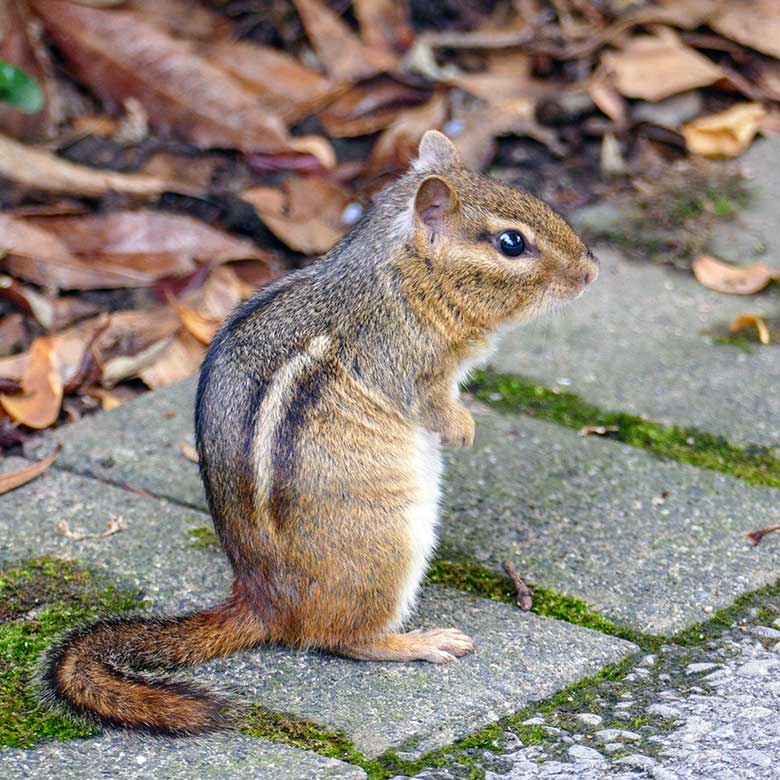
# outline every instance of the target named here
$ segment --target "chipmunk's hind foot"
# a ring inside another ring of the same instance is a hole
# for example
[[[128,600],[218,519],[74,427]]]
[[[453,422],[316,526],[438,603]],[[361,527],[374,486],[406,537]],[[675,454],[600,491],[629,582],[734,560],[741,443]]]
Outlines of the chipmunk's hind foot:
[[[339,653],[360,660],[389,661],[407,661],[422,660],[438,664],[448,663],[473,651],[474,643],[470,637],[454,628],[444,629],[418,630],[402,634],[386,634],[360,645],[341,647]]]

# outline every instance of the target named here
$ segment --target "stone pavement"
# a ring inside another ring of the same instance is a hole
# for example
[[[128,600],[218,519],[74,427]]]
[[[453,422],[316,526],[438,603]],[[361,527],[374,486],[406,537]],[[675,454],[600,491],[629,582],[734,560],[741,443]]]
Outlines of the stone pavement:
[[[780,311],[780,296],[775,289],[756,296],[726,296],[703,288],[690,275],[645,262],[628,260],[615,251],[599,246],[596,253],[602,264],[600,278],[582,299],[554,315],[508,335],[493,363],[498,370],[527,377],[549,387],[569,390],[605,409],[649,416],[723,435],[734,442],[780,446],[780,394],[770,390],[780,385],[780,347],[776,344],[747,353],[735,345],[715,343],[718,337],[728,336],[728,324],[742,312],[777,318]]]
[[[366,774],[362,769],[309,752],[244,736],[219,736],[174,742],[118,733],[113,733],[97,738],[64,742],[50,741],[33,750],[7,750],[0,753],[0,776],[5,780],[94,780],[98,778],[121,778],[125,780],[246,780],[257,778],[272,780],[302,780],[309,778],[328,780],[364,780]]]
[[[567,778],[780,778],[780,687],[780,592],[780,533],[751,549],[741,534],[780,521],[778,490],[653,456],[648,452],[473,403],[478,432],[473,450],[448,454],[440,555],[496,580],[506,559],[527,579],[578,606],[550,619],[468,591],[427,585],[412,626],[454,625],[476,636],[477,652],[444,668],[421,664],[365,664],[321,654],[263,647],[185,673],[284,715],[312,722],[332,736],[294,747],[234,733],[172,743],[116,734],[0,751],[0,777],[310,778],[413,777],[424,780]],[[180,442],[192,443],[192,379],[43,437],[25,448],[26,458],[37,458],[59,441],[64,447],[54,467],[37,480],[0,498],[0,564],[44,553],[104,568],[113,580],[140,587],[155,611],[191,609],[212,603],[226,593],[230,574],[217,546],[200,543],[210,523],[196,467],[180,453]],[[776,291],[745,300],[712,294],[681,273],[628,261],[606,248],[598,248],[605,269],[594,289],[561,317],[509,336],[493,362],[498,369],[573,391],[609,410],[644,413],[721,435],[737,443],[780,446],[780,351],[774,346],[743,352],[712,339],[738,311],[778,312]],[[72,529],[98,534],[119,514],[127,529],[110,537],[76,540],[56,533],[55,525],[65,518]],[[767,590],[714,626],[678,635],[761,587]],[[353,745],[346,753],[325,749],[337,731]],[[16,457],[0,463],[0,472],[15,469],[28,461]]]

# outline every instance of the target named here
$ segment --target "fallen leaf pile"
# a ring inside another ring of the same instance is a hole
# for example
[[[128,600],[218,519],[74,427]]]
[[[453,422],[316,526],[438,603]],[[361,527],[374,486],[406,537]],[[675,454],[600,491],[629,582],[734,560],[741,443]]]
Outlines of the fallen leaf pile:
[[[378,190],[407,166],[424,131],[435,126],[450,135],[469,167],[494,165],[514,173],[518,181],[543,158],[563,170],[569,161],[592,159],[605,178],[636,173],[649,159],[675,160],[686,154],[719,157],[739,156],[757,136],[780,129],[780,4],[773,0],[518,0],[409,2],[385,0],[262,2],[258,0],[0,0],[0,62],[9,64],[0,76],[0,123],[0,452],[34,431],[77,418],[92,408],[113,408],[146,389],[159,387],[194,373],[225,314],[259,286],[328,249],[358,220]],[[742,293],[769,284],[777,272],[760,266],[727,273],[709,261],[698,263],[697,278],[716,289]],[[554,193],[560,205],[573,204],[578,196],[564,183]],[[11,95],[1,78],[13,78],[19,92]],[[733,327],[755,327],[761,333],[760,322],[747,320]]]

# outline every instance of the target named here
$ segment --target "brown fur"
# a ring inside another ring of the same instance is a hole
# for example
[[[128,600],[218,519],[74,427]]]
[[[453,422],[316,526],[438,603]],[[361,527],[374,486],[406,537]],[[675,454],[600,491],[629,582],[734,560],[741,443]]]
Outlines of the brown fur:
[[[397,634],[405,597],[413,593],[430,551],[414,523],[427,522],[426,485],[419,448],[431,431],[451,446],[469,446],[473,437],[473,419],[457,399],[456,383],[462,371],[498,329],[577,295],[596,276],[597,264],[585,245],[559,216],[534,197],[463,169],[450,142],[439,133],[426,133],[415,169],[385,191],[359,225],[319,262],[260,291],[228,319],[213,342],[203,367],[196,406],[196,431],[202,474],[216,527],[235,574],[233,593],[224,606],[182,618],[97,624],[67,637],[49,661],[47,680],[53,697],[107,724],[149,728],[167,733],[197,733],[217,722],[223,703],[200,692],[126,673],[122,667],[194,663],[264,641],[323,648],[362,659],[448,661],[473,649],[471,640],[453,628]],[[525,234],[529,250],[522,258],[505,258],[495,246],[496,234],[512,226]]]

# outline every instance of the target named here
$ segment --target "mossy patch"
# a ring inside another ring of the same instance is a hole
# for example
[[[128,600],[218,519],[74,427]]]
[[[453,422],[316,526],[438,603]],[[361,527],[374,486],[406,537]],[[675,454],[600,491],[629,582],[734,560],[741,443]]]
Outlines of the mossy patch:
[[[187,530],[187,535],[191,546],[201,549],[219,548],[220,544],[219,538],[213,528],[206,526],[199,526]]]
[[[780,581],[739,597],[731,606],[717,611],[706,621],[692,626],[671,638],[674,643],[687,646],[696,646],[708,640],[719,636],[735,625],[771,625],[774,620],[780,618]]]
[[[772,449],[751,445],[743,447],[728,442],[725,438],[694,429],[660,424],[626,413],[605,411],[585,401],[575,394],[553,390],[518,377],[483,370],[476,373],[467,388],[482,402],[501,411],[521,413],[577,430],[587,426],[614,426],[618,429],[608,436],[629,445],[647,450],[661,457],[733,475],[753,484],[780,487],[780,460]]]
[[[648,652],[652,652],[663,642],[662,638],[645,634],[617,624],[594,611],[583,600],[528,582],[533,591],[531,613],[568,622],[633,642]],[[455,560],[438,558],[431,562],[427,575],[427,582],[446,586],[473,593],[482,597],[516,605],[516,589],[509,578],[477,563],[466,560]]]
[[[70,626],[106,613],[138,608],[142,602],[138,591],[117,587],[101,575],[70,562],[38,557],[0,571],[0,746],[28,747],[40,740],[50,738],[66,739],[95,733],[91,727],[69,720],[42,707],[38,703],[32,680],[40,654],[60,632]]]
[[[362,767],[367,773],[370,780],[382,780],[390,776],[389,771],[377,760],[371,759],[360,752],[344,734],[329,729],[311,721],[272,711],[256,703],[247,709],[240,729],[248,735],[290,745]]]
[[[733,219],[750,201],[745,179],[735,166],[714,164],[703,161],[686,161],[671,169],[661,178],[651,181],[642,181],[627,206],[625,216],[621,223],[590,232],[589,240],[606,240],[617,244],[630,253],[659,262],[668,262],[687,269],[693,257],[705,251],[712,235],[713,228],[718,221]]]

